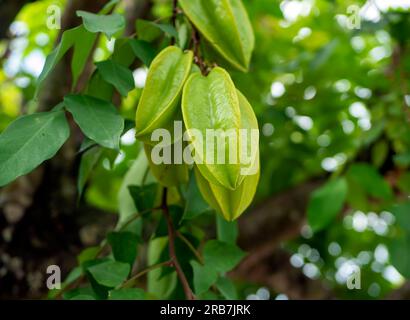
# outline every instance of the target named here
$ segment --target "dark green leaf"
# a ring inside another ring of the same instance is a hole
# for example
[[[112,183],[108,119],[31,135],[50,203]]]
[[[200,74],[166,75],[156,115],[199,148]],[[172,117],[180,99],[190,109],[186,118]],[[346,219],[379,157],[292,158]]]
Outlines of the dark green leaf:
[[[356,163],[351,166],[349,170],[347,175],[349,180],[353,180],[355,182],[370,196],[386,200],[390,200],[393,195],[392,191],[389,185],[373,166],[363,163]]]
[[[152,183],[147,185],[141,186],[129,186],[128,188],[131,195],[134,201],[136,207],[139,212],[142,212],[149,209],[153,208],[157,193],[158,188],[157,184]]]
[[[219,241],[215,240],[211,240],[206,243],[203,250],[203,256],[206,266],[213,268],[217,272],[224,273],[229,271],[233,269],[241,260],[245,255],[241,249],[234,245]]]
[[[133,90],[135,86],[132,72],[127,68],[118,63],[111,60],[100,62],[96,64],[99,71],[103,79],[114,86],[122,96],[126,97],[129,91]]]
[[[391,262],[396,269],[405,277],[410,279],[410,254],[409,256],[410,248],[410,235],[408,234],[397,238],[393,240],[389,244],[389,250]]]
[[[95,259],[97,255],[100,250],[100,247],[98,246],[93,246],[95,247],[90,247],[83,250],[81,252],[77,257],[77,261],[80,266],[84,264],[85,262],[90,261]]]
[[[394,205],[391,211],[394,215],[396,219],[398,225],[402,228],[410,235],[410,202],[405,202],[407,203],[403,203]]]
[[[162,32],[166,34],[171,37],[178,38],[178,33],[172,25],[168,24],[160,24],[150,21],[138,19],[136,23],[136,27],[139,39],[144,41],[151,42],[158,38]]]
[[[108,235],[108,241],[112,248],[114,257],[116,261],[128,263],[132,267],[137,254],[137,250],[138,238],[135,233],[127,232],[113,232]]]
[[[223,296],[228,300],[234,300],[238,299],[238,297],[236,289],[234,285],[230,279],[224,277],[220,277],[217,282],[216,286]]]
[[[85,294],[80,294],[75,296],[71,298],[69,299],[71,300],[96,300],[96,298],[94,296]]]
[[[216,270],[210,266],[204,265],[206,266],[203,266],[196,261],[191,261],[191,265],[193,270],[194,277],[193,280],[195,293],[198,295],[203,293],[207,291],[217,280],[218,275]]]
[[[90,176],[92,171],[100,158],[102,151],[100,148],[91,148],[82,155],[80,165],[77,183],[77,184],[79,196],[80,198],[82,194],[85,186]]]
[[[19,118],[8,126],[4,132],[0,135],[0,187],[9,183],[18,177],[29,173],[43,162],[53,157],[68,138],[70,133],[69,127],[64,112],[62,110],[23,116]]]
[[[324,228],[333,220],[342,209],[346,199],[347,191],[347,184],[344,178],[328,181],[325,185],[314,191],[310,198],[307,212],[309,224],[314,231],[318,231]]]
[[[76,95],[68,95],[64,98],[64,102],[68,111],[73,114],[73,117],[84,133],[88,137],[106,148],[119,149],[119,140],[124,127],[124,120],[118,113],[115,107],[107,101],[88,96]]]
[[[187,189],[185,210],[183,218],[185,220],[189,220],[194,218],[204,213],[212,210],[207,203],[203,198],[200,192],[196,182],[195,174],[191,173]]]
[[[145,298],[145,293],[142,289],[138,288],[121,288],[123,289],[114,290],[109,292],[109,299],[112,300],[144,300]]]
[[[156,55],[156,51],[153,46],[149,43],[143,40],[138,40],[136,39],[131,42],[131,46],[135,54],[148,68]]]

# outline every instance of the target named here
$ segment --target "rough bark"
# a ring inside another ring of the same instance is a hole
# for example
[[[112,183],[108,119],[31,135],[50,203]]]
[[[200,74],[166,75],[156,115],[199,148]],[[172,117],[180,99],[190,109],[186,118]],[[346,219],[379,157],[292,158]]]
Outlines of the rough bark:
[[[82,136],[77,127],[70,120],[71,136],[55,158],[45,163],[30,174],[20,178],[0,191],[0,297],[38,298],[46,291],[45,284],[46,269],[48,265],[55,264],[61,266],[63,275],[73,268],[76,262],[76,255],[84,247],[98,243],[108,228],[113,226],[115,215],[106,214],[78,203],[76,184],[79,158],[77,152]],[[48,111],[61,101],[65,94],[69,92],[71,85],[70,68],[70,58],[68,54],[52,72],[43,86],[39,100],[39,111]],[[81,10],[97,13],[109,0],[90,1],[86,0],[72,0],[67,3],[62,19],[62,29],[60,33],[81,23],[75,12]],[[84,77],[88,78],[93,70],[91,62],[84,72]],[[134,17],[142,17],[148,13],[145,11],[137,11]]]

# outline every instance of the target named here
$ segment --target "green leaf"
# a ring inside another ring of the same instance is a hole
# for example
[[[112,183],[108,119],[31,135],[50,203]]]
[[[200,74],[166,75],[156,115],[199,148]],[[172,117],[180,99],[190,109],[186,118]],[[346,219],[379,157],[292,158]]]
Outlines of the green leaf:
[[[337,215],[342,209],[345,202],[348,190],[346,180],[343,178],[339,178],[328,182],[323,186],[313,192],[310,198],[307,211],[308,221],[313,231],[319,231],[328,225]]]
[[[63,294],[63,298],[66,300],[97,300],[97,297],[93,289],[89,286],[86,287],[78,288],[68,291]]]
[[[152,64],[151,63],[155,57],[156,53],[155,49],[150,43],[143,40],[139,40],[135,39],[130,42],[133,51],[136,56],[148,67]]]
[[[200,191],[196,182],[195,175],[192,171],[189,181],[187,189],[186,200],[186,204],[183,219],[186,220],[194,219],[196,217],[204,213],[212,210],[204,199],[201,195]]]
[[[395,204],[390,211],[393,213],[396,219],[398,225],[402,228],[410,235],[410,202],[405,202],[407,203]]]
[[[217,225],[217,237],[220,241],[232,244],[235,244],[237,239],[239,230],[238,229],[238,225],[237,221],[228,221],[224,219],[221,215],[216,215]]]
[[[71,298],[69,299],[71,300],[96,300],[96,298],[94,296],[90,295],[82,294],[80,294],[75,296]]]
[[[108,261],[89,267],[87,270],[92,276],[97,283],[103,286],[112,288],[119,285],[127,278],[130,271],[130,266],[128,263],[124,263],[115,261]]]
[[[96,35],[89,32],[82,26],[81,26],[67,30],[63,34],[60,42],[50,55],[47,56],[45,64],[42,71],[37,80],[37,86],[35,94],[36,98],[43,83],[53,69],[67,52],[71,48],[73,47],[73,56],[71,64],[73,79],[72,87],[74,88],[85,66],[96,39]]]
[[[250,62],[255,40],[251,24],[244,6],[240,0],[211,0],[207,1],[199,0],[180,0],[179,3],[185,13],[199,31],[216,52],[234,67],[242,71],[247,71]]]
[[[95,259],[101,248],[98,246],[93,246],[95,247],[90,247],[85,249],[80,252],[77,257],[77,261],[80,266],[87,262]]]
[[[409,256],[410,248],[410,234],[406,234],[392,240],[389,244],[389,248],[390,258],[391,262],[398,272],[408,279],[410,278],[410,254]]]
[[[133,264],[137,255],[137,250],[138,238],[135,233],[127,232],[113,232],[108,235],[108,243],[112,246],[113,253],[115,260],[119,262],[123,262],[128,263],[132,267]]]
[[[236,289],[234,285],[231,280],[225,277],[220,277],[216,283],[216,286],[223,296],[228,300],[234,300],[238,299],[238,297]]]
[[[94,168],[101,156],[102,152],[103,151],[99,148],[92,148],[88,150],[82,155],[80,164],[78,177],[77,181],[77,185],[79,196],[80,198],[82,194],[85,186]],[[91,141],[94,145],[94,141],[90,140],[87,141]]]
[[[370,196],[383,199],[384,200],[391,200],[393,196],[393,193],[389,185],[373,166],[369,165],[365,163],[356,163],[351,166],[347,174],[348,179],[353,181],[357,184]]]
[[[174,27],[170,24],[159,24],[152,22],[151,22],[154,26],[158,28],[166,34],[171,37],[178,39],[178,33]]]
[[[139,102],[136,114],[136,136],[143,141],[149,144],[155,144],[151,139],[151,133],[158,128],[168,128],[172,126],[179,111],[179,104],[183,86],[191,70],[193,55],[191,51],[185,53],[180,49],[174,46],[169,46],[160,52],[156,57],[152,63],[148,73],[146,83]]]
[[[104,100],[101,100],[90,96],[76,95],[71,94],[64,97],[64,101],[66,108],[73,115],[74,119],[86,136],[105,147],[118,150],[120,137],[124,127],[124,120],[118,113],[114,105]]]
[[[117,38],[115,41],[113,54],[112,55],[112,60],[121,65],[127,68],[131,66],[135,59],[135,55],[133,50],[131,46],[131,44],[133,40],[128,38]]]
[[[127,68],[118,63],[111,60],[100,62],[96,64],[99,71],[103,79],[114,86],[122,96],[126,97],[129,91],[133,90],[135,86],[132,72]]]
[[[106,34],[107,38],[110,39],[114,34],[123,29],[124,29],[126,24],[125,19],[122,15],[118,14],[102,15],[94,14],[89,12],[83,11],[77,11],[77,15],[83,19],[84,27],[89,31],[93,33],[101,32]]]
[[[109,300],[144,300],[145,298],[145,291],[139,288],[120,288],[122,289],[114,290],[109,292]]]
[[[218,272],[223,273],[227,272],[231,270],[241,261],[245,254],[241,249],[234,245],[216,240],[211,240],[206,243],[203,250],[203,256],[206,266],[212,266],[212,268]]]
[[[118,228],[128,221],[134,214],[138,212],[135,202],[131,195],[128,188],[132,185],[136,185],[140,186],[144,184],[148,184],[152,182],[152,178],[149,173],[148,162],[144,152],[140,152],[137,158],[133,163],[131,167],[126,174],[122,182],[118,195],[118,200],[119,214],[120,218],[117,227]]]
[[[132,185],[128,187],[132,198],[134,201],[136,207],[139,212],[142,212],[150,209],[153,208],[154,204],[157,194],[158,189],[158,185],[154,183],[153,183],[141,186],[136,186]]]
[[[85,91],[85,95],[104,100],[111,102],[113,97],[114,89],[113,85],[104,80],[101,74],[98,70],[96,70],[89,81],[87,87]]]
[[[156,24],[146,20],[141,19],[137,19],[136,24],[136,28],[139,41],[140,40],[148,42],[151,42],[155,40],[161,36],[162,32],[156,25]]]
[[[193,269],[194,276],[193,277],[194,289],[196,294],[199,295],[205,292],[216,282],[218,277],[217,272],[215,269],[210,266],[204,265],[206,266],[203,266],[196,261],[191,261],[191,265]]]
[[[0,136],[0,187],[9,183],[17,178],[30,172],[43,162],[53,157],[68,138],[70,133],[69,127],[65,116],[64,111],[60,110],[23,116],[11,123]]]
[[[136,23],[136,28],[139,39],[144,41],[151,42],[161,36],[161,33],[164,33],[171,37],[178,39],[178,33],[174,27],[170,24],[160,24],[150,21],[138,19]]]

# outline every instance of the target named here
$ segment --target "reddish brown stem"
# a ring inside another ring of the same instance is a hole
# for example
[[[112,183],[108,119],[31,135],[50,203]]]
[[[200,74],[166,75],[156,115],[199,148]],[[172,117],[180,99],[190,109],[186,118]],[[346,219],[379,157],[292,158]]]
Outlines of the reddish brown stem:
[[[169,244],[169,251],[170,259],[176,271],[178,277],[181,283],[187,300],[195,300],[195,297],[191,289],[187,279],[180,265],[176,254],[175,247],[175,240],[176,234],[171,216],[170,217],[169,209],[167,203],[167,188],[164,189],[162,200],[162,207],[164,215],[167,221],[168,232]]]

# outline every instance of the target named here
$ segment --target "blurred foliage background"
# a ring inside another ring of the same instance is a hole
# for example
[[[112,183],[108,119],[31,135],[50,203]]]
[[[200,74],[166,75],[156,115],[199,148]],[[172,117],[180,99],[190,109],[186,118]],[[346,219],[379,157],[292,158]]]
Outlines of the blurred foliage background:
[[[357,299],[410,298],[410,289],[405,279],[410,277],[410,207],[407,203],[410,190],[410,97],[409,84],[410,2],[405,0],[392,1],[328,0],[243,0],[248,10],[256,35],[256,46],[250,72],[246,74],[232,74],[236,85],[249,99],[258,117],[261,131],[261,179],[254,205],[239,220],[239,244],[251,255],[231,274],[238,284],[241,297],[254,299],[333,298]],[[121,153],[106,152],[90,175],[83,197],[73,211],[61,212],[58,202],[47,206],[55,193],[68,194],[73,193],[64,175],[77,176],[79,159],[73,154],[73,166],[68,170],[62,167],[45,173],[64,182],[59,189],[38,191],[43,181],[34,174],[0,190],[0,297],[41,297],[46,291],[44,287],[45,266],[53,263],[62,265],[65,273],[73,267],[76,255],[85,247],[96,244],[113,224],[120,209],[118,197],[124,177],[133,164],[140,148],[131,129],[122,139]],[[50,5],[82,7],[81,1],[38,0],[34,1],[15,1],[21,5],[0,39],[0,133],[17,116],[37,111],[38,103],[32,100],[37,78],[59,35],[59,31],[46,28],[47,9]],[[314,232],[306,217],[310,194],[329,179],[342,176],[347,178],[347,201],[342,210],[324,226]],[[146,67],[140,66],[134,70],[136,89],[120,103],[121,113],[132,121],[146,74]],[[169,17],[171,13],[171,0],[152,0],[143,15],[155,19]],[[102,38],[94,53],[94,61],[104,60],[112,51],[115,43]],[[348,290],[345,282],[358,266],[361,271],[361,289]],[[142,1],[125,1],[118,10],[129,14],[132,7],[140,13]],[[1,1],[0,11],[5,12],[12,1]],[[62,71],[58,76],[63,79],[69,76]],[[128,24],[134,25],[131,13]],[[352,29],[352,18],[358,24]],[[354,16],[357,7],[360,16]],[[0,24],[9,24],[3,18]]]

